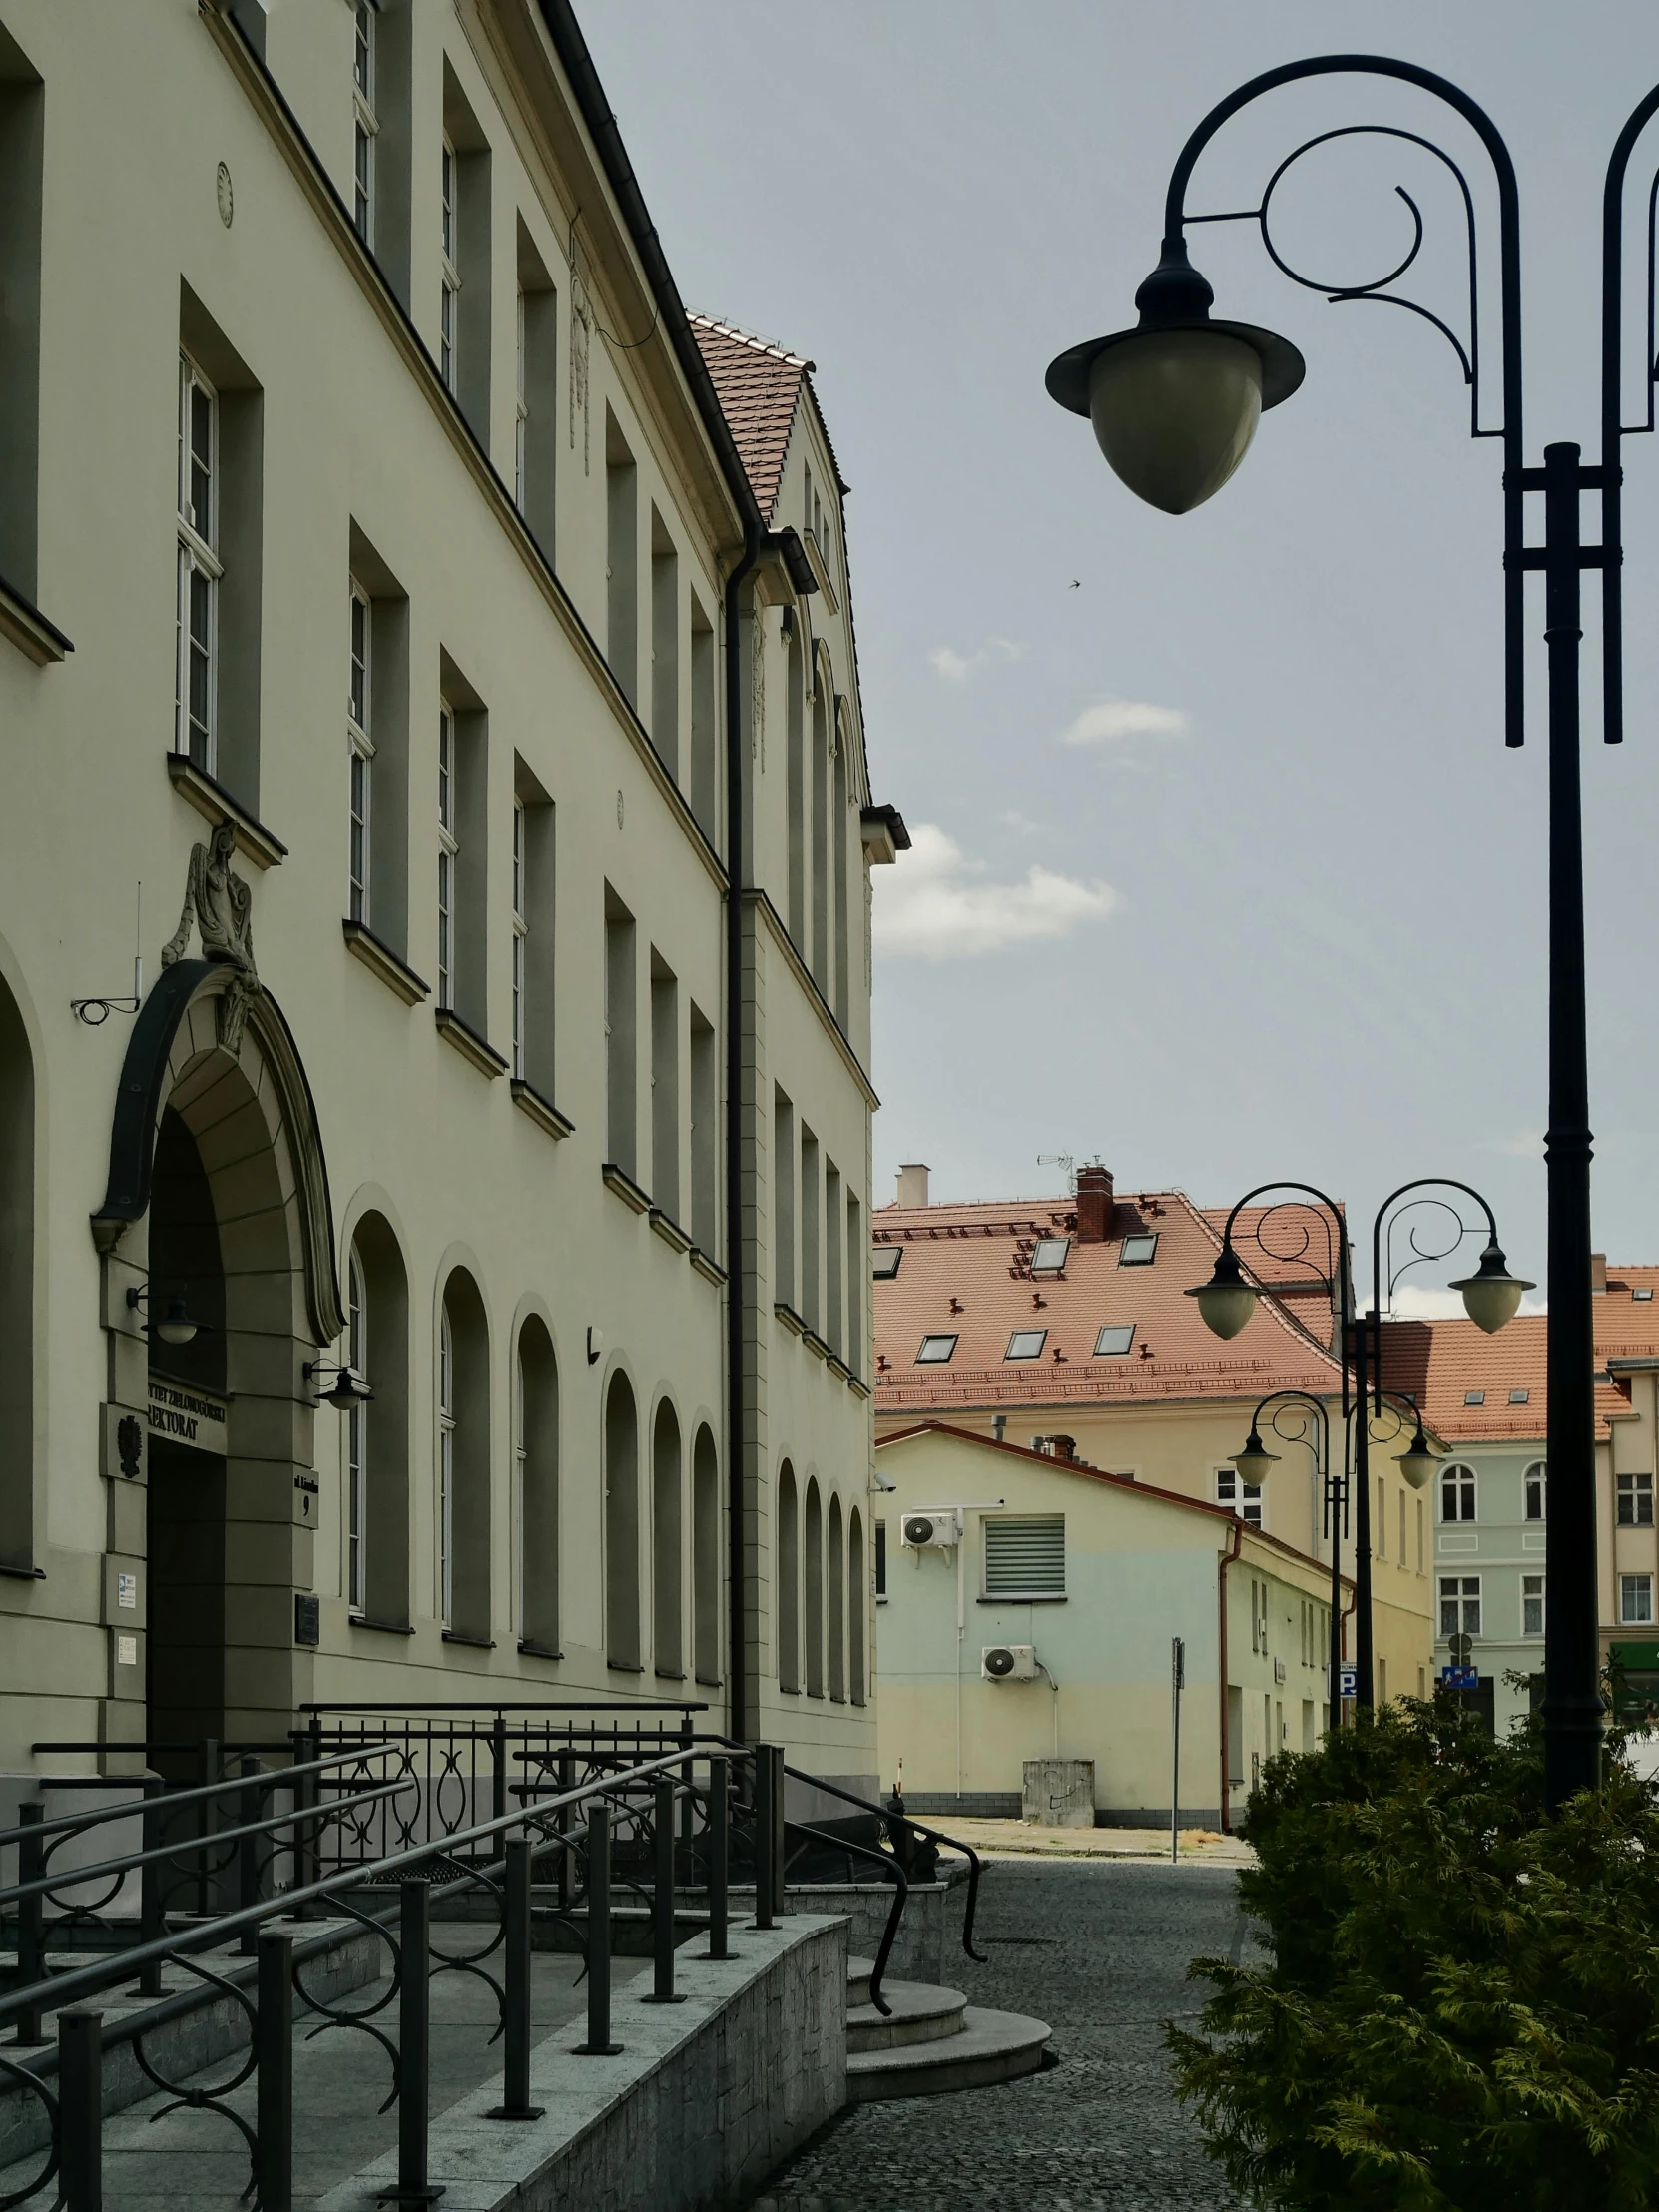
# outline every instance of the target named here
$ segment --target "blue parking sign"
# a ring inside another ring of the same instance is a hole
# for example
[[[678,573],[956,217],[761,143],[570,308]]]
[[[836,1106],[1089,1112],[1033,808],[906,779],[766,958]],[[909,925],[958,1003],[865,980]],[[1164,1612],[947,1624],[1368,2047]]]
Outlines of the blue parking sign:
[[[1343,1665],[1339,1673],[1339,1694],[1341,1699],[1352,1700],[1357,1697],[1358,1669],[1353,1665]]]

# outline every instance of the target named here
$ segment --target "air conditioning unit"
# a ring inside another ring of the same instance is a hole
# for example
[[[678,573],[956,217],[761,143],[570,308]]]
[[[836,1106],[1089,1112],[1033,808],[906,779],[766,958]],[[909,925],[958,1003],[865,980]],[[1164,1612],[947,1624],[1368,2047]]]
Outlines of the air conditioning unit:
[[[901,1523],[901,1546],[918,1549],[931,1548],[954,1549],[961,1541],[961,1516],[951,1508],[941,1511],[911,1513],[903,1515]]]
[[[993,1681],[1035,1680],[1038,1670],[1035,1649],[1029,1645],[997,1645],[982,1647],[981,1662],[981,1678]]]

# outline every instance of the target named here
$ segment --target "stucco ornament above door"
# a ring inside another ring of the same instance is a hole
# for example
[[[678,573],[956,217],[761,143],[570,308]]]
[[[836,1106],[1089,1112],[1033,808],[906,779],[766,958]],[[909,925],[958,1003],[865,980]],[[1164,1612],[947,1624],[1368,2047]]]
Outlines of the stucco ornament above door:
[[[207,845],[196,843],[191,854],[184,903],[178,929],[160,954],[163,969],[173,967],[187,951],[193,919],[200,936],[203,957],[211,963],[230,963],[237,971],[234,981],[217,999],[218,1042],[233,1056],[239,1049],[249,1001],[261,988],[253,951],[251,923],[252,889],[230,869],[235,850],[235,830],[229,821],[220,822]]]

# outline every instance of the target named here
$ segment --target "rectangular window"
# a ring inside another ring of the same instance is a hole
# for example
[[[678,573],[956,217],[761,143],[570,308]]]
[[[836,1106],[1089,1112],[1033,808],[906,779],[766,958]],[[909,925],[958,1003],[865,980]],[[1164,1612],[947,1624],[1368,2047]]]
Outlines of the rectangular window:
[[[656,751],[670,775],[678,784],[681,772],[679,733],[680,709],[680,598],[678,553],[662,518],[654,504],[651,511],[651,738]]]
[[[1481,1633],[1481,1581],[1479,1576],[1441,1576],[1439,1580],[1440,1604],[1439,1636],[1444,1640],[1462,1633],[1477,1638]]]
[[[885,1600],[887,1593],[886,1524],[884,1520],[875,1520],[874,1525],[874,1559],[875,1593],[878,1602]]]
[[[458,306],[461,280],[458,266],[459,218],[459,167],[454,148],[446,135],[441,144],[440,171],[441,241],[441,286],[439,340],[439,369],[443,382],[453,392],[457,388],[459,327]]]
[[[1136,1324],[1103,1325],[1098,1334],[1094,1354],[1096,1358],[1127,1355],[1133,1346]]]
[[[639,610],[638,541],[638,471],[617,419],[606,407],[606,655],[613,676],[631,706],[638,708]]]
[[[1253,1526],[1263,1525],[1262,1491],[1260,1485],[1244,1481],[1232,1465],[1215,1469],[1216,1501]]]
[[[1448,1466],[1442,1470],[1440,1478],[1440,1518],[1443,1523],[1473,1523],[1476,1518],[1476,1479],[1473,1467],[1461,1463]]]
[[[697,820],[711,845],[718,849],[720,841],[720,776],[715,687],[715,643],[713,626],[694,592],[690,597],[690,722],[691,778],[690,801]]]
[[[1398,1544],[1397,1557],[1399,1563],[1403,1569],[1407,1562],[1407,1499],[1403,1488],[1398,1494]]]
[[[345,1441],[347,1468],[347,1594],[350,1610],[360,1614],[366,1606],[365,1525],[366,1490],[366,1407],[360,1401],[347,1408]],[[365,1308],[360,1265],[354,1248],[350,1254],[347,1270],[347,1368],[355,1381],[367,1385]]]
[[[604,1011],[607,1087],[607,1152],[609,1160],[632,1178],[637,1173],[636,940],[634,919],[607,885],[605,908],[605,990]]]
[[[1031,1275],[1061,1273],[1065,1269],[1071,1238],[1063,1236],[1038,1239],[1034,1247],[1030,1262]]]
[[[1651,1473],[1618,1474],[1616,1516],[1618,1526],[1652,1526],[1654,1521],[1654,1482]]]
[[[377,23],[376,0],[354,0],[353,77],[354,122],[353,131],[353,222],[365,245],[373,246],[374,172],[374,148],[379,126],[375,110],[375,50]]]
[[[219,556],[219,412],[217,392],[188,354],[180,353],[178,435],[178,545],[176,723],[175,747],[211,776],[217,768],[218,588],[224,571]]]
[[[1425,1571],[1425,1517],[1423,1500],[1419,1497],[1415,1501],[1415,1553],[1416,1571],[1420,1574]]]
[[[529,929],[526,914],[526,830],[524,803],[515,796],[512,823],[511,880],[512,894],[511,984],[511,1064],[513,1077],[522,1081],[525,1076],[525,1051],[526,941]]]
[[[989,1598],[1012,1598],[1065,1595],[1065,1520],[1063,1515],[1019,1517],[997,1514],[984,1518],[984,1595]]]
[[[1524,1478],[1524,1504],[1525,1518],[1529,1521],[1543,1521],[1546,1517],[1547,1493],[1546,1466],[1544,1462],[1534,1462],[1526,1468]]]
[[[1647,1624],[1653,1621],[1653,1576],[1649,1573],[1626,1573],[1619,1576],[1620,1620],[1622,1624]]]
[[[38,598],[42,229],[45,92],[41,77],[4,29],[0,26],[0,577],[31,603]]]
[[[719,1132],[717,1043],[713,1025],[693,1001],[689,1014],[691,1102],[691,1150],[692,1202],[690,1228],[698,1248],[712,1260],[719,1252]]]
[[[525,504],[526,476],[526,436],[528,417],[526,390],[526,308],[525,295],[522,284],[517,288],[515,311],[515,416],[513,481],[515,505],[523,512]]]
[[[1463,1403],[1468,1407],[1476,1407],[1484,1404],[1485,1394],[1483,1389],[1465,1390]]]
[[[1380,1558],[1386,1558],[1386,1533],[1385,1480],[1381,1475],[1376,1478],[1377,1501],[1376,1522],[1377,1529],[1376,1544],[1376,1555]]]
[[[1130,1234],[1123,1239],[1120,1251],[1119,1265],[1124,1267],[1150,1265],[1154,1262],[1158,1241],[1158,1233]]]
[[[348,912],[352,921],[370,922],[372,769],[374,750],[371,728],[372,611],[370,600],[353,577],[349,585],[349,666],[347,723],[349,792]]]
[[[517,225],[517,264],[514,486],[516,503],[538,545],[551,564],[555,550],[555,480],[557,441],[557,296],[542,257],[521,217]]]
[[[1046,1339],[1046,1329],[1014,1331],[1011,1336],[1004,1357],[1006,1361],[1040,1359]]]
[[[903,1246],[876,1247],[873,1255],[872,1274],[874,1280],[891,1280],[897,1276],[903,1255]]]
[[[794,1111],[792,1102],[780,1087],[774,1086],[774,1300],[792,1308],[796,1307],[796,1157]]]
[[[916,1364],[948,1364],[953,1355],[958,1339],[955,1334],[929,1334],[922,1339],[916,1357]]]
[[[678,1223],[680,1207],[680,1143],[681,1139],[679,1009],[678,981],[654,947],[650,959],[651,1023],[651,1082],[652,1198],[670,1220]]]
[[[800,1211],[801,1246],[801,1292],[800,1313],[810,1329],[816,1332],[820,1329],[822,1272],[820,1147],[815,1135],[802,1123],[801,1130]]]
[[[839,1357],[844,1347],[844,1308],[842,1274],[842,1261],[844,1253],[844,1215],[842,1178],[837,1168],[827,1159],[825,1164],[824,1231],[826,1290],[826,1317],[823,1333],[832,1353]]]
[[[1523,1406],[1528,1404],[1530,1395],[1529,1388],[1511,1389],[1508,1394],[1508,1403],[1512,1406]]]
[[[556,809],[552,799],[522,758],[514,755],[511,974],[513,1077],[551,1105],[555,1098]]]
[[[866,1366],[866,1352],[862,1287],[862,1260],[866,1248],[862,1226],[862,1210],[858,1198],[849,1192],[846,1199],[844,1236],[845,1244],[846,1332],[843,1356],[853,1375],[862,1377]]]
[[[452,66],[445,58],[442,75],[440,326],[440,369],[474,435],[487,450],[492,447],[491,386],[493,258],[490,148]]]
[[[1522,1574],[1522,1634],[1529,1637],[1542,1636],[1545,1631],[1545,1576],[1541,1574]]]
[[[1633,1302],[1652,1302],[1654,1295],[1653,1287],[1634,1287],[1631,1295]]]
[[[455,717],[447,701],[439,699],[438,790],[437,1001],[440,1008],[452,1008],[454,1001],[455,968],[456,864],[460,852],[456,830],[456,742]]]

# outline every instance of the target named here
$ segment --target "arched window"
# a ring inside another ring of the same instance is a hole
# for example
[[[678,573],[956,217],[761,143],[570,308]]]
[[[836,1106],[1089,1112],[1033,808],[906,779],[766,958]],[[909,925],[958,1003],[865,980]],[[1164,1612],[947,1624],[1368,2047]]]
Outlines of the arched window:
[[[515,1468],[517,1479],[520,1648],[542,1656],[558,1656],[560,1629],[559,1477],[559,1400],[557,1368],[550,1335],[540,1316],[530,1315],[520,1330],[516,1368]]]
[[[827,1587],[827,1621],[829,1641],[829,1689],[831,1700],[842,1703],[845,1698],[845,1618],[843,1521],[840,1500],[835,1496],[830,1503],[828,1521]]]
[[[721,1679],[720,1653],[721,1531],[718,1454],[711,1430],[705,1423],[698,1429],[693,1456],[693,1545],[694,1667],[698,1682],[715,1686]]]
[[[1531,1463],[1525,1468],[1523,1478],[1524,1514],[1528,1521],[1544,1521],[1547,1517],[1547,1477],[1546,1462],[1539,1460]]]
[[[786,761],[788,922],[792,938],[804,958],[807,954],[806,891],[806,789],[805,664],[801,641],[801,621],[798,613],[791,627],[788,654]]]
[[[847,1552],[847,1628],[850,1702],[861,1707],[866,1701],[866,1571],[862,1521],[858,1506],[849,1509]]]
[[[778,1488],[778,1576],[777,1595],[779,1684],[782,1691],[800,1691],[800,1543],[798,1495],[795,1474],[789,1459],[781,1464]]]
[[[35,1104],[32,1056],[20,1012],[5,985],[0,982],[0,1564],[31,1571],[35,1563],[34,1312],[35,1246]]]
[[[848,1019],[849,993],[849,936],[847,838],[848,789],[846,747],[838,728],[833,733],[835,747],[832,776],[832,805],[829,829],[831,851],[833,900],[832,1003],[836,1018],[844,1030]]]
[[[653,1433],[652,1528],[653,1622],[653,1666],[657,1674],[683,1679],[683,1566],[681,1432],[673,1407],[666,1398],[658,1406]]]
[[[824,1658],[824,1527],[822,1503],[817,1477],[808,1479],[804,1519],[804,1576],[805,1674],[807,1695],[822,1698],[825,1692]]]
[[[605,1438],[606,1639],[608,1665],[628,1671],[641,1671],[641,1637],[639,1519],[639,1438],[635,1397],[627,1377],[620,1372],[612,1377],[606,1401]]]
[[[440,1328],[438,1411],[439,1441],[439,1576],[442,1616],[446,1633],[455,1640],[487,1644],[491,1634],[490,1552],[491,1542],[489,1354],[487,1324],[479,1288],[466,1269],[456,1268],[445,1283]]]
[[[386,1627],[407,1627],[409,1619],[409,1514],[408,1292],[406,1271],[395,1233],[383,1215],[369,1212],[357,1220],[347,1259],[347,1332],[342,1357],[356,1379],[373,1392],[370,1401],[351,1408],[342,1423],[345,1478],[346,1589],[352,1613]]]
[[[1459,1522],[1473,1522],[1476,1518],[1476,1478],[1474,1469],[1466,1464],[1454,1462],[1445,1466],[1440,1472],[1440,1518],[1442,1523]]]
[[[812,945],[809,965],[822,994],[828,999],[830,989],[829,930],[830,914],[829,835],[829,785],[830,726],[833,702],[822,662],[815,670],[812,719],[811,840],[812,860]]]
[[[350,1608],[360,1615],[366,1608],[367,1432],[367,1403],[352,1403],[345,1417],[346,1491],[347,1595]],[[367,1316],[362,1270],[357,1252],[353,1245],[347,1268],[347,1319],[345,1364],[354,1382],[368,1386]]]

